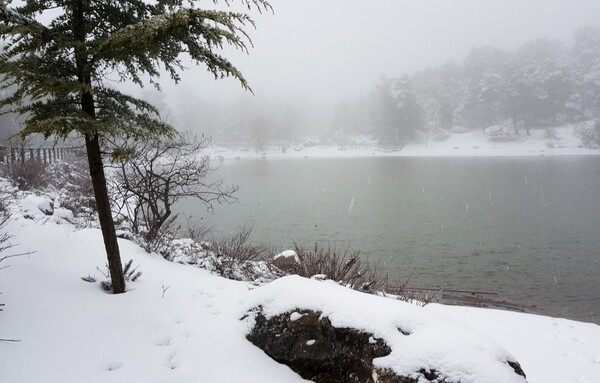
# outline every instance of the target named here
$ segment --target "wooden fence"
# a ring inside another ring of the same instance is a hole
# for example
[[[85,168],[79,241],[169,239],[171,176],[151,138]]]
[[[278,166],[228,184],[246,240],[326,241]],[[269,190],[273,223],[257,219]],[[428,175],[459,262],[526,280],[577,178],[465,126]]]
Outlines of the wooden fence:
[[[0,145],[0,163],[4,163],[8,164],[12,163],[21,162],[22,163],[29,160],[36,160],[48,164],[57,162],[57,161],[65,158],[75,152],[76,148],[72,147],[36,147],[14,146]]]

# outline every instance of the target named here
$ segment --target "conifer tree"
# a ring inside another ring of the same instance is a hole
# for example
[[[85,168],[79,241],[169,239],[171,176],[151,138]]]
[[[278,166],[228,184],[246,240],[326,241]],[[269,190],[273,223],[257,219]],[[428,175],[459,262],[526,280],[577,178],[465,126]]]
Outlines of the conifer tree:
[[[183,66],[180,55],[185,52],[195,63],[203,65],[217,78],[230,76],[238,80],[242,87],[249,90],[247,82],[236,67],[215,51],[227,45],[246,51],[251,41],[245,29],[255,24],[248,14],[229,11],[198,9],[194,0],[157,0],[150,2],[142,0],[119,1],[113,0],[40,0],[0,1],[0,34],[4,43],[0,58],[0,80],[3,88],[13,90],[12,95],[0,101],[1,110],[17,112],[26,118],[22,135],[41,134],[47,138],[51,136],[63,139],[76,133],[84,139],[114,294],[125,292],[125,286],[116,235],[109,202],[102,155],[102,137],[139,139],[144,140],[174,135],[173,128],[160,120],[157,109],[150,104],[109,86],[107,78],[134,82],[142,87],[144,78],[157,86],[161,68],[165,69],[173,80],[178,81]],[[249,9],[270,10],[268,0],[238,0]],[[221,0],[226,6],[231,5],[231,0]]]

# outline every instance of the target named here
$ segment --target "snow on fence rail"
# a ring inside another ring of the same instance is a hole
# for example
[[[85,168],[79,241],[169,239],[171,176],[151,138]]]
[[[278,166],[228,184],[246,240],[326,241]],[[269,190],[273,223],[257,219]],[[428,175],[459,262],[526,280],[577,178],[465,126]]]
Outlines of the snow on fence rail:
[[[0,163],[4,163],[8,164],[18,162],[24,162],[30,160],[35,160],[46,163],[54,163],[74,153],[78,149],[74,147],[36,147],[14,146],[0,145]]]

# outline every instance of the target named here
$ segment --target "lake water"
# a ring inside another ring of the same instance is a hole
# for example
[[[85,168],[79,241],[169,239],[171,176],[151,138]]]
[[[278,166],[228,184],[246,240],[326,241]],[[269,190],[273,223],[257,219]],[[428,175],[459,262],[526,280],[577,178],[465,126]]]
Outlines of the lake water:
[[[216,206],[213,215],[197,202],[188,201],[178,206],[180,210],[215,227],[215,236],[234,233],[242,224],[254,225],[253,238],[284,249],[291,248],[294,242],[307,246],[329,243],[358,250],[366,257],[385,266],[391,279],[409,280],[412,286],[495,292],[502,299],[527,306],[537,305],[534,311],[549,315],[600,323],[600,157],[484,158],[382,158],[225,161],[216,174],[227,182],[239,185],[238,204]]]

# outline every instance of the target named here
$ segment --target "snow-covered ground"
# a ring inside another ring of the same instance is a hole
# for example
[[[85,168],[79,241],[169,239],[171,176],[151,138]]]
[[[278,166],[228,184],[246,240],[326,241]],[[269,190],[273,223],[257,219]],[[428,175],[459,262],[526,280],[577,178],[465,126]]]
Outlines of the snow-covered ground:
[[[586,148],[581,145],[581,140],[574,132],[576,126],[569,125],[552,129],[550,138],[546,129],[531,129],[531,135],[527,136],[523,130],[517,135],[513,134],[493,137],[478,130],[459,133],[455,133],[443,141],[437,141],[433,138],[425,142],[409,144],[399,150],[378,148],[375,144],[360,145],[332,146],[295,147],[287,148],[285,152],[280,149],[269,149],[265,151],[258,152],[251,150],[224,148],[216,145],[209,152],[212,157],[221,157],[225,159],[278,158],[312,158],[347,157],[405,156],[409,157],[424,156],[535,156],[558,155],[600,155],[600,149],[594,149]]]
[[[355,292],[331,283],[288,277],[261,287],[221,278],[201,269],[169,262],[156,255],[148,254],[130,241],[120,240],[123,261],[132,260],[144,274],[135,282],[128,283],[128,293],[116,296],[105,293],[99,286],[105,261],[101,235],[97,229],[77,230],[64,220],[69,215],[57,208],[58,216],[46,216],[38,210],[44,206],[44,198],[29,197],[20,202],[7,229],[15,236],[11,242],[21,244],[8,253],[36,251],[29,255],[6,259],[0,266],[11,266],[0,270],[0,301],[6,305],[0,315],[0,338],[21,340],[17,342],[0,341],[0,382],[22,383],[37,382],[75,383],[84,382],[299,382],[304,381],[288,368],[275,362],[244,338],[250,323],[241,319],[251,307],[260,304],[273,312],[282,312],[299,304],[322,309],[329,314],[334,324],[356,326],[376,333],[392,344],[407,345],[392,326],[406,326],[408,331],[421,331],[410,357],[404,359],[399,351],[376,362],[400,370],[417,361],[444,363],[456,374],[469,364],[482,378],[478,383],[520,381],[514,377],[489,379],[500,359],[511,355],[520,362],[530,383],[596,383],[600,381],[600,326],[561,319],[493,310],[431,304],[423,308],[398,301]],[[95,276],[96,283],[85,282],[80,277]],[[472,382],[474,377],[464,376],[462,382]]]

